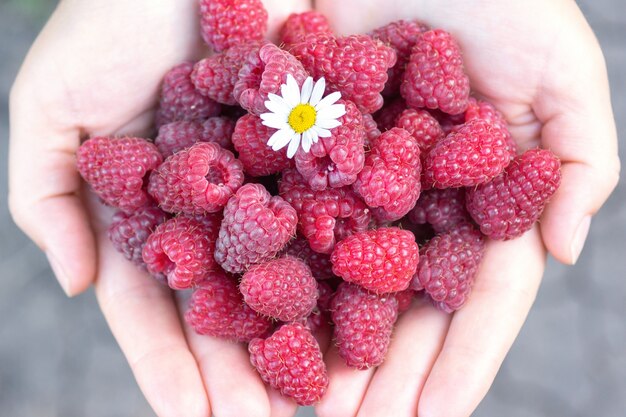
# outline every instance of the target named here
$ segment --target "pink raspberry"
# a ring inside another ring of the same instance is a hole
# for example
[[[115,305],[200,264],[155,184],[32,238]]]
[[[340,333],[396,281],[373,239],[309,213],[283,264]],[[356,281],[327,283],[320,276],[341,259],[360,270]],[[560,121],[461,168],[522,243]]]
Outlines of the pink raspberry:
[[[401,291],[407,288],[417,268],[419,256],[419,250],[414,236],[411,232],[394,227],[389,227],[357,233],[344,239],[337,244],[331,256],[334,273],[349,282],[353,282],[362,286],[366,289],[378,294]]]
[[[360,369],[365,369],[379,365],[383,362],[389,345],[393,327],[398,315],[398,302],[394,294],[377,295],[368,291],[357,285],[342,282],[337,290],[331,302],[331,317],[335,326],[334,337],[339,349],[339,354],[346,362],[348,366]]]
[[[417,290],[424,289],[434,302],[437,308],[448,313],[459,309],[467,300],[471,291],[478,268],[484,252],[485,243],[481,234],[471,226],[467,225],[436,236],[421,249],[419,267],[410,288]]]
[[[465,113],[455,114],[457,115],[451,115],[443,112],[437,109],[429,109],[428,112],[437,120],[440,125],[446,136],[459,127],[465,123]],[[472,99],[470,96],[470,101]],[[468,106],[469,109],[469,103]]]
[[[211,272],[217,268],[213,255],[220,222],[220,215],[209,215],[205,217],[194,217],[181,215],[160,224],[148,238],[142,253],[143,259],[147,266],[149,272],[157,277],[162,274],[166,276],[169,286],[174,289],[184,289],[193,287],[209,278]]]
[[[242,107],[252,113],[258,115],[267,112],[265,104],[269,93],[280,94],[280,86],[286,83],[287,75],[291,74],[300,87],[307,77],[307,73],[300,62],[288,52],[280,49],[276,45],[268,43],[262,46],[257,53],[249,53],[238,74],[238,79],[234,86],[233,96]]]
[[[442,233],[453,229],[459,224],[470,220],[469,215],[465,207],[465,188],[451,188],[449,189],[434,189],[423,192],[417,202],[416,206],[409,213],[409,217],[410,221],[416,224],[430,224],[436,233]]]
[[[329,255],[320,253],[313,251],[305,238],[299,236],[294,240],[284,249],[283,254],[300,259],[306,263],[310,268],[315,278],[319,280],[324,280],[333,277],[332,266]]]
[[[151,202],[151,198],[144,189],[145,178],[162,162],[162,158],[156,146],[144,139],[131,137],[123,138],[93,137],[84,142],[76,152],[76,160],[77,168],[83,178],[106,204],[119,208],[124,211],[131,212]]]
[[[320,13],[314,10],[301,13],[293,13],[287,18],[280,31],[280,44],[287,50],[295,44],[302,40],[308,33],[318,33],[333,34],[332,30],[326,17]]]
[[[414,206],[420,194],[420,174],[421,170],[420,151],[417,142],[406,130],[399,128],[394,128],[381,134],[371,151],[368,155],[363,170],[358,174],[358,179],[354,184],[354,189],[370,207],[380,207],[385,213],[384,218],[391,221],[398,220],[408,213]]]
[[[365,157],[364,148],[365,132],[362,115],[351,101],[340,100],[336,103],[345,105],[346,114],[338,119],[341,125],[332,129],[330,138],[320,137],[317,143],[313,143],[309,152],[300,147],[295,155],[296,168],[313,190],[323,190],[328,187],[337,188],[352,184],[356,181],[357,175],[363,168]]]
[[[279,183],[280,195],[292,205],[298,213],[299,229],[314,251],[329,254],[333,250],[335,243],[354,233],[367,230],[370,220],[370,213],[368,208],[352,190],[348,188],[328,189],[316,192],[306,185],[301,175],[296,170],[287,170],[283,172],[281,183]]]
[[[503,114],[496,109],[492,104],[486,101],[480,100],[470,97],[468,106],[465,112],[465,122],[476,119],[481,119],[487,121],[493,126],[502,129],[509,147],[509,151],[511,155],[511,158],[514,158],[517,152],[517,145],[515,141],[512,137],[508,129],[508,124]]]
[[[237,273],[245,271],[249,266],[273,257],[280,251],[295,234],[297,222],[296,210],[279,196],[271,196],[261,184],[246,184],[240,188],[230,200],[224,209],[224,216],[216,245],[215,258],[227,272]]]
[[[261,0],[200,0],[201,28],[202,37],[214,51],[219,52],[248,41],[261,40],[265,37],[268,21],[268,14]]]
[[[415,297],[415,290],[409,288],[399,292],[393,293],[393,294],[398,302],[398,315],[410,309],[411,306]]]
[[[395,50],[397,57],[397,61],[395,65],[387,71],[389,78],[382,95],[391,96],[398,93],[404,72],[410,56],[412,48],[418,40],[419,35],[429,29],[425,24],[415,21],[399,20],[373,30],[370,34],[372,38],[377,39],[390,46]]]
[[[121,211],[116,212],[108,229],[108,237],[117,251],[123,254],[125,258],[144,269],[147,269],[142,257],[142,250],[148,238],[157,226],[168,219],[168,215],[155,206],[148,205],[139,209],[131,214],[128,214]]]
[[[371,113],[381,108],[383,104],[383,98],[380,94],[384,87],[387,80],[387,70],[395,64],[396,56],[393,49],[365,35],[355,35],[335,38],[332,34],[320,33],[306,35],[301,41],[292,47],[291,52],[303,63],[304,67],[314,79],[325,78],[328,91],[340,91],[343,99],[353,101],[362,113]]]
[[[308,316],[316,305],[319,294],[316,282],[312,275],[309,267],[299,259],[290,257],[285,257],[271,260],[251,266],[242,276],[239,288],[247,305],[262,314],[277,320],[287,322],[294,321]]]
[[[233,95],[234,87],[238,79],[238,75],[239,71],[247,59],[248,55],[253,52],[258,51],[265,42],[259,41],[251,41],[232,46],[222,53],[216,54],[203,59],[196,63],[191,74],[191,79],[197,91],[215,101],[227,105],[234,105],[238,103]]]
[[[405,109],[396,120],[396,126],[407,130],[416,140],[421,151],[426,152],[438,141],[444,138],[445,134],[439,123],[428,111],[420,109]]]
[[[151,174],[148,190],[163,210],[173,213],[201,214],[220,211],[232,195],[243,183],[244,177],[242,164],[234,156],[232,152],[222,149],[217,143],[210,143],[200,142],[169,157]]]
[[[450,114],[460,114],[467,108],[470,90],[469,79],[464,71],[461,52],[457,43],[449,33],[439,28],[422,33],[413,47],[400,89],[402,96],[410,107],[420,108],[439,109]]]
[[[503,171],[510,161],[510,155],[505,136],[502,130],[481,119],[476,119],[468,122],[453,131],[443,139],[437,142],[430,150],[424,159],[424,180],[427,186],[433,186],[437,188],[470,187],[488,182]]]
[[[402,112],[407,109],[406,102],[401,98],[397,98],[392,100],[387,100],[383,108],[374,114],[373,116],[381,132],[388,130],[396,126],[396,122]]]
[[[209,117],[215,116],[220,113],[220,105],[196,90],[191,80],[190,75],[193,69],[193,62],[184,62],[174,67],[165,75],[161,89],[159,105],[156,115],[156,124],[157,128],[165,124],[177,121],[190,120],[203,120]]]
[[[561,176],[559,159],[550,150],[532,149],[516,157],[501,175],[495,177],[492,181],[474,188],[468,189],[466,199],[467,208],[471,216],[480,227],[481,232],[493,239],[502,240],[513,239],[528,231],[539,218],[547,202],[560,185]]]
[[[279,390],[284,395],[292,398],[300,405],[310,405],[318,403],[328,388],[328,376],[320,347],[313,335],[305,326],[299,323],[282,325],[273,335],[266,339],[255,339],[250,342],[248,348],[252,365],[256,368],[262,379],[272,387]]]
[[[376,122],[371,114],[366,113],[362,115],[363,117],[363,126],[365,129],[364,146],[367,148],[373,146],[374,143],[381,134],[381,133]]]
[[[182,121],[174,122],[163,125],[159,128],[158,134],[154,141],[162,156],[166,158],[175,153],[192,145],[197,142],[213,142],[218,144],[225,149],[232,147],[231,138],[234,128],[234,123],[231,119],[224,117],[212,117],[202,123],[198,121]]]
[[[317,337],[318,332],[322,331],[329,326],[331,321],[330,316],[330,305],[334,292],[331,286],[325,281],[317,281],[319,296],[316,307],[313,310],[305,319],[298,321],[305,325]]]
[[[276,130],[265,126],[260,118],[256,115],[248,114],[238,119],[232,138],[232,141],[239,155],[239,159],[243,165],[244,171],[249,175],[254,177],[271,175],[282,171],[291,165],[291,161],[287,156],[287,147],[275,152],[267,144],[268,140]]]
[[[193,294],[185,314],[185,321],[199,334],[213,336],[240,342],[248,342],[254,338],[267,336],[274,325],[269,318],[261,316],[243,302],[243,299],[237,288],[236,280],[219,270],[209,272],[207,279],[198,285]]]

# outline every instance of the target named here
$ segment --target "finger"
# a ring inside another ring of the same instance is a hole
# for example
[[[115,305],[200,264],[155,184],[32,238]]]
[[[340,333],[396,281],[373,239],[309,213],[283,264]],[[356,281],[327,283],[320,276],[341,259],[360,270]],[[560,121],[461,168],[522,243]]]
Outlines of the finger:
[[[442,349],[424,386],[418,405],[418,416],[423,417],[437,416],[462,417],[470,416],[489,389],[498,370],[520,329],[536,296],[545,264],[545,253],[537,227],[519,238],[505,242],[489,242],[471,296],[466,305],[454,314]]]
[[[266,389],[270,404],[270,417],[291,417],[295,415],[298,409],[297,403],[292,399],[288,397],[284,396],[278,391],[266,385]]]
[[[320,402],[315,408],[319,417],[348,417],[356,415],[360,406],[370,381],[374,373],[374,368],[363,370],[358,370],[347,366],[344,359],[340,357],[336,346],[331,344],[325,355],[325,360],[329,377],[329,386],[327,392],[322,398]]]
[[[144,395],[159,417],[208,417],[210,413],[209,404],[197,364],[187,345],[180,323],[176,307],[170,290],[142,272],[116,252],[106,240],[102,234],[99,243],[100,250],[99,277],[95,285],[97,298],[106,319],[127,360]]]
[[[441,349],[450,321],[451,316],[435,309],[428,300],[422,299],[400,317],[394,331],[394,335],[384,363],[378,367],[367,390],[364,401],[359,410],[359,416],[367,417],[404,416],[416,416],[418,401],[422,388]],[[393,397],[393,401],[388,400]]]

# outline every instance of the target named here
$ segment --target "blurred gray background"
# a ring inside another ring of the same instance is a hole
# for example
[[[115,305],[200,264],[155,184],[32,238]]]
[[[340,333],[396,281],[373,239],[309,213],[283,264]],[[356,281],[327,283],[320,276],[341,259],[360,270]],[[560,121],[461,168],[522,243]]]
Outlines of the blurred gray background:
[[[73,299],[68,299],[57,284],[43,255],[17,228],[10,218],[6,202],[6,186],[8,127],[8,95],[11,83],[30,45],[57,2],[51,0],[0,0],[0,244],[0,417],[154,416],[138,389],[132,375],[99,310],[92,291]],[[621,417],[626,416],[626,225],[626,187],[623,182],[593,221],[587,244],[577,265],[569,268],[550,260],[537,301],[523,329],[501,369],[491,390],[474,416],[541,417]],[[626,3],[622,0],[586,0],[578,2],[597,34],[607,60],[623,161],[626,136]],[[313,416],[311,409],[304,409],[298,416]]]

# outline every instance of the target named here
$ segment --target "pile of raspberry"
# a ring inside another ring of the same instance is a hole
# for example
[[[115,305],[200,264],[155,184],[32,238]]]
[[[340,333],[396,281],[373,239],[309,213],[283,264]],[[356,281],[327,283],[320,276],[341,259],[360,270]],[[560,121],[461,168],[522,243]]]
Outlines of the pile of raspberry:
[[[247,343],[251,362],[265,382],[304,406],[319,402],[329,385],[321,334],[330,332],[346,365],[362,370],[383,363],[397,317],[411,306],[413,299],[426,297],[440,310],[451,313],[467,303],[488,239],[503,240],[516,238],[531,228],[560,183],[560,161],[551,151],[536,148],[519,153],[502,114],[491,103],[472,96],[458,43],[448,32],[414,21],[395,21],[364,35],[336,36],[325,17],[315,11],[291,15],[283,25],[278,45],[265,40],[268,16],[260,0],[200,0],[202,35],[214,53],[200,61],[180,63],[164,76],[157,113],[155,137],[91,137],[77,150],[77,169],[103,203],[118,209],[108,230],[113,245],[129,260],[171,289],[193,291],[184,319],[200,334]],[[308,76],[326,79],[326,94],[338,91],[346,111],[328,137],[320,138],[307,153],[301,149],[289,160],[284,148],[275,152],[266,143],[275,130],[264,125],[261,118],[269,94],[280,94],[289,73],[300,85]]]

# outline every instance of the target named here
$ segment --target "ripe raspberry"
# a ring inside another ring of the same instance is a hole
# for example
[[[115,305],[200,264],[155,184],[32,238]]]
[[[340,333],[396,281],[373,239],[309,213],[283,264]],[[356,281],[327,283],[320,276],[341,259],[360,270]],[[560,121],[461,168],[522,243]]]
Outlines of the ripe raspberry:
[[[286,247],[282,253],[302,260],[309,266],[314,276],[317,280],[324,280],[333,277],[332,266],[329,255],[320,253],[313,251],[305,238],[299,236]]]
[[[428,109],[428,112],[438,121],[444,132],[446,136],[459,127],[465,123],[465,113],[455,114],[457,115],[451,115],[443,112],[437,109]],[[469,103],[468,106],[469,109]]]
[[[416,140],[421,151],[426,152],[438,141],[444,138],[445,134],[439,123],[428,111],[419,109],[405,109],[396,120],[396,126],[407,130]]]
[[[450,114],[458,114],[464,112],[467,107],[470,89],[468,76],[464,73],[461,52],[458,45],[451,35],[443,30],[438,29],[427,31],[420,35],[412,50],[406,69],[400,90],[402,96],[410,107],[420,108],[439,109]]]
[[[224,209],[224,216],[216,246],[215,259],[228,272],[237,273],[245,271],[249,266],[273,257],[278,253],[295,234],[297,222],[296,210],[280,197],[276,196],[271,196],[261,184],[246,184],[240,188],[230,200]]]
[[[149,236],[157,226],[167,220],[168,215],[155,206],[146,206],[139,209],[131,214],[127,214],[122,211],[116,212],[108,229],[108,236],[116,250],[124,255],[126,259],[145,269],[146,267],[142,257],[142,250]]]
[[[433,300],[437,308],[449,313],[460,308],[467,300],[474,282],[474,279],[484,252],[484,240],[481,234],[470,225],[465,226],[436,236],[423,247],[420,252],[420,260],[417,273],[410,287],[416,290],[423,289]]]
[[[248,347],[251,363],[257,370],[264,381],[284,395],[292,398],[300,405],[311,405],[317,403],[326,392],[328,385],[328,376],[319,345],[309,330],[300,323],[282,325],[273,335],[266,339],[255,339],[251,341]]]
[[[161,89],[159,107],[156,114],[156,124],[157,128],[165,124],[177,121],[190,120],[203,120],[209,117],[215,116],[220,113],[220,105],[214,101],[198,92],[191,81],[190,75],[193,69],[193,63],[189,62],[184,62],[174,67],[165,75]]]
[[[347,281],[356,283],[368,290],[378,294],[401,291],[407,289],[417,267],[419,252],[414,236],[411,232],[394,227],[389,227],[357,233],[339,242],[330,257],[333,264],[333,272]]]
[[[399,20],[373,30],[370,34],[372,38],[377,39],[390,46],[395,50],[397,57],[397,61],[395,65],[387,71],[389,78],[382,95],[391,96],[398,93],[404,72],[410,56],[412,48],[418,40],[419,35],[429,29],[425,24],[415,21]]]
[[[209,273],[207,280],[202,282],[194,292],[191,299],[185,315],[186,322],[200,334],[223,338],[239,342],[248,342],[254,338],[267,336],[273,325],[271,320],[260,315],[244,303],[242,297],[237,288],[235,280],[219,269]]]
[[[428,186],[433,186],[437,188],[470,187],[488,182],[503,171],[510,161],[509,149],[503,131],[480,119],[475,119],[466,123],[435,144],[426,155],[424,162],[424,180]]]
[[[249,175],[254,177],[271,175],[282,171],[291,165],[291,161],[287,156],[287,147],[277,151],[266,145],[270,137],[276,130],[268,127],[262,124],[262,120],[256,115],[248,114],[238,119],[232,138],[233,143],[238,153],[245,172]]]
[[[517,152],[517,145],[515,141],[512,137],[508,129],[508,124],[503,114],[496,109],[492,104],[486,101],[480,100],[470,97],[468,106],[465,112],[465,122],[476,119],[481,119],[488,122],[495,127],[502,129],[509,147],[509,151],[511,155],[511,158],[514,158]]]
[[[392,100],[387,100],[387,101],[382,109],[374,114],[374,118],[380,130],[383,132],[397,126],[396,125],[396,122],[401,113],[407,108],[406,102],[401,98],[397,98]]]
[[[407,288],[407,289],[393,294],[398,302],[398,315],[406,311],[412,306],[413,300],[415,296],[415,292],[412,288]]]
[[[129,212],[145,205],[151,201],[150,197],[144,189],[144,179],[162,162],[162,158],[157,149],[153,144],[144,139],[138,138],[121,138],[93,137],[84,142],[78,149],[76,153],[76,160],[77,168],[83,178],[91,187],[96,194],[107,204]]]
[[[321,281],[323,282],[318,281],[318,285],[319,297],[317,301],[317,305],[321,312],[329,312],[331,307],[331,303],[333,296],[335,292],[332,288],[327,281]]]
[[[394,50],[381,42],[374,40],[366,35],[356,35],[335,38],[332,34],[320,33],[306,35],[301,41],[292,47],[291,52],[303,63],[304,67],[314,79],[325,78],[327,89],[331,91],[340,91],[343,99],[353,101],[362,113],[371,113],[381,108],[383,104],[383,98],[380,93],[383,89],[387,79],[387,69],[395,65],[396,59]]]
[[[330,305],[334,292],[330,285],[325,281],[317,281],[319,296],[316,306],[306,319],[299,321],[302,323],[315,335],[319,342],[320,339],[317,336],[318,332],[329,326],[331,322],[330,315]]]
[[[277,320],[287,322],[294,321],[309,315],[315,306],[319,295],[316,282],[312,275],[309,267],[298,258],[286,257],[267,261],[250,267],[241,278],[240,289],[246,303],[256,311]]]
[[[371,114],[366,113],[362,115],[363,117],[363,126],[365,130],[364,145],[367,148],[373,146],[374,143],[381,134],[381,133],[376,122]]]
[[[470,220],[469,215],[465,207],[465,188],[451,188],[449,189],[434,189],[423,192],[417,202],[416,206],[409,213],[409,217],[410,221],[416,224],[430,224],[436,233],[443,233],[453,229],[459,224]]]
[[[368,155],[363,170],[358,174],[358,179],[354,184],[354,189],[370,207],[381,207],[384,212],[384,218],[391,221],[398,220],[408,213],[414,206],[420,194],[420,175],[421,171],[420,152],[417,142],[406,130],[399,128],[394,128],[381,134],[372,150]]]
[[[238,104],[233,95],[233,90],[238,78],[238,74],[249,54],[260,49],[265,42],[259,41],[252,41],[234,45],[222,53],[216,54],[203,59],[196,63],[191,74],[191,79],[197,91],[215,101],[227,105],[233,105]]]
[[[280,44],[283,45],[283,48],[289,50],[290,47],[302,40],[308,33],[318,33],[333,34],[332,30],[326,17],[322,14],[316,11],[308,11],[301,13],[293,13],[287,18],[280,31]]]
[[[233,96],[243,108],[254,114],[259,115],[267,111],[264,103],[268,98],[268,93],[279,94],[281,85],[286,83],[287,75],[291,74],[300,87],[307,77],[307,73],[300,62],[293,55],[269,43],[262,46],[257,53],[249,53],[238,74],[238,79],[234,86]]]
[[[518,237],[531,228],[534,223],[538,220],[547,202],[560,185],[561,176],[559,159],[549,150],[531,149],[515,158],[504,172],[489,182],[467,191],[466,202],[469,213],[479,226],[482,233],[493,239],[506,240]]]
[[[196,121],[182,121],[174,122],[163,125],[159,128],[158,134],[154,142],[163,157],[166,158],[175,153],[192,145],[197,142],[214,142],[226,149],[233,146],[230,139],[234,128],[234,123],[231,119],[224,117],[213,117],[208,119],[203,123]]]
[[[200,142],[169,157],[151,174],[148,190],[164,211],[175,213],[200,214],[220,211],[232,195],[242,184],[244,179],[243,166],[230,151],[225,150],[215,143]]]
[[[202,37],[214,51],[219,52],[247,41],[264,39],[267,29],[268,15],[261,0],[200,0],[201,28]]]
[[[297,169],[313,190],[323,190],[328,187],[337,188],[352,184],[356,181],[357,175],[363,168],[365,157],[364,148],[365,132],[362,115],[351,101],[340,100],[336,103],[345,105],[346,114],[338,119],[341,125],[332,129],[330,137],[320,137],[318,142],[312,144],[310,151],[306,153],[301,146],[295,155],[295,161]]]
[[[321,191],[314,191],[306,185],[301,175],[296,170],[287,170],[283,172],[281,183],[279,183],[280,195],[294,207],[298,213],[299,229],[314,251],[327,254],[332,253],[335,243],[354,233],[367,230],[370,220],[370,210],[350,188],[328,189]]]
[[[369,292],[357,285],[343,282],[338,288],[331,302],[331,314],[332,320],[335,325],[334,337],[339,349],[339,354],[346,362],[348,366],[360,369],[365,369],[382,364],[388,348],[394,324],[398,315],[398,302],[394,294],[379,295]]]
[[[150,273],[157,276],[161,274],[166,275],[169,286],[173,289],[185,289],[195,286],[209,278],[211,272],[217,268],[213,255],[215,244],[220,223],[220,215],[210,215],[203,218],[199,216],[195,217],[182,215],[171,219],[159,225],[149,237],[143,249],[142,256]]]

